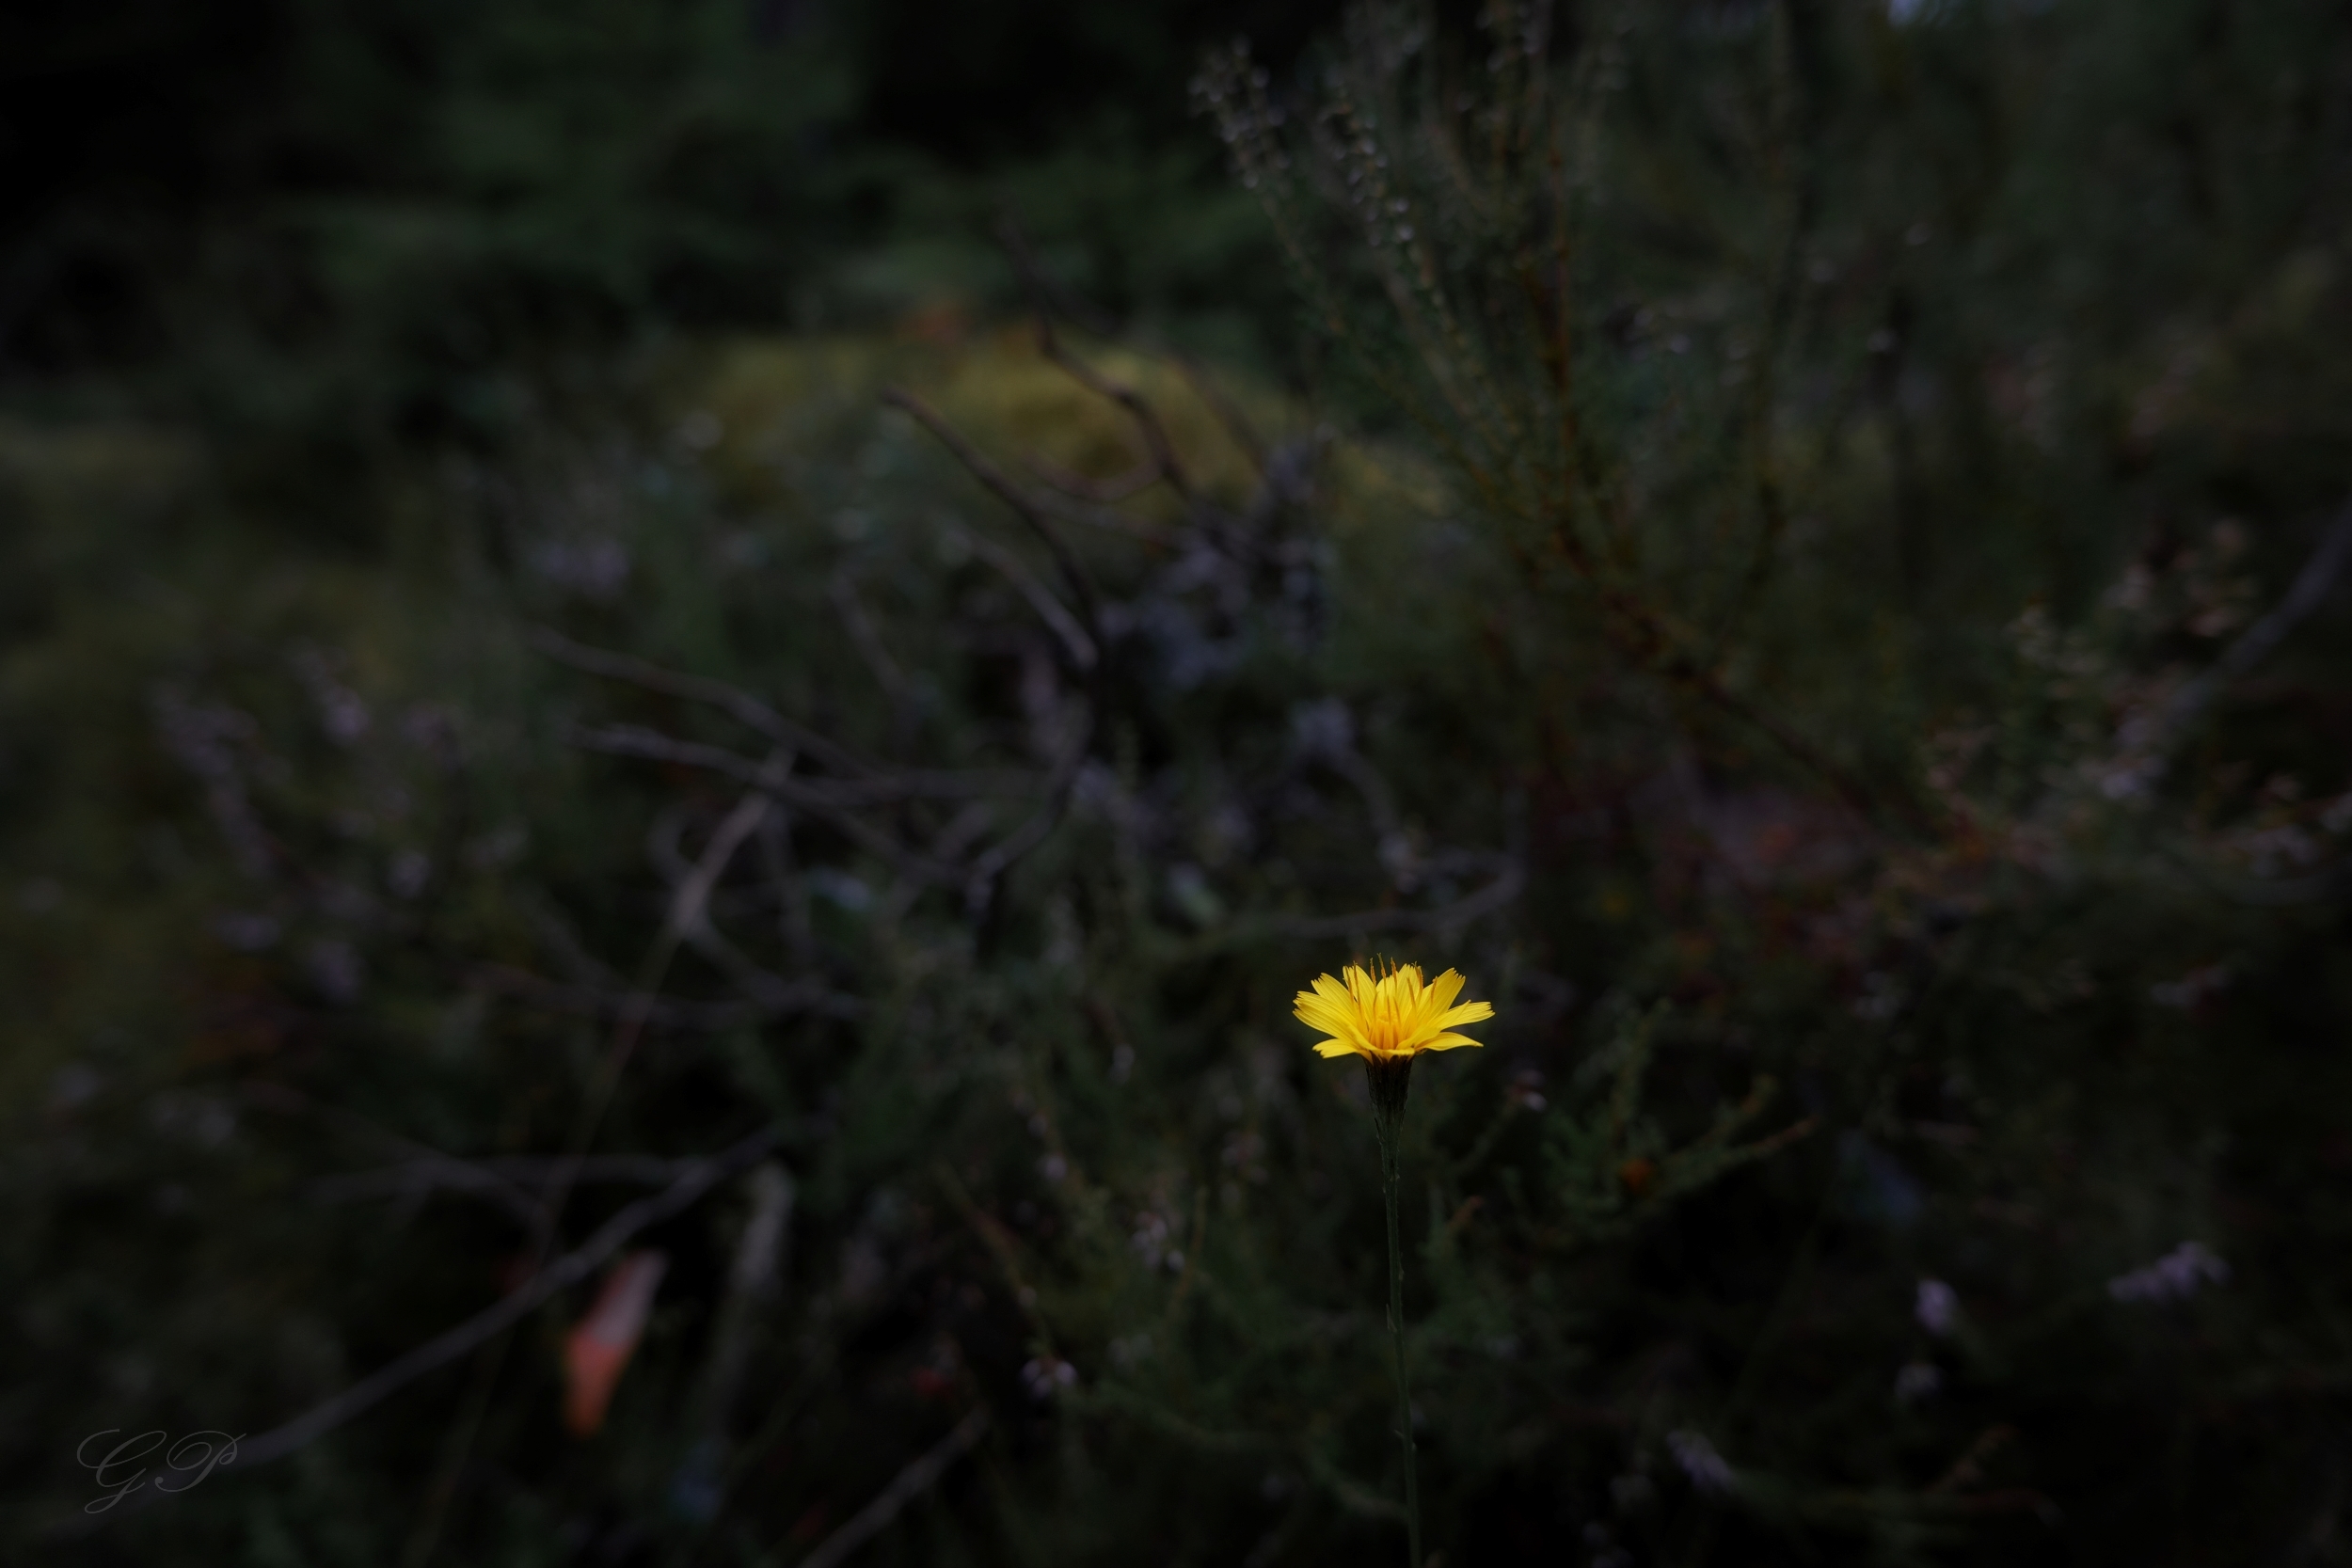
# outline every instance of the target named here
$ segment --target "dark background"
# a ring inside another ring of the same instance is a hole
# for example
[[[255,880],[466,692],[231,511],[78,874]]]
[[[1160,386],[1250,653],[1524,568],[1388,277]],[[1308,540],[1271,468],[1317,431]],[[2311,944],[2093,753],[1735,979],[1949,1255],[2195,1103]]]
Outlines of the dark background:
[[[1514,100],[1513,13],[1450,5],[1386,32],[1327,4],[837,4],[808,0],[90,0],[0,16],[0,1553],[85,1563],[798,1563],[936,1454],[856,1563],[1359,1562],[1399,1553],[1378,1195],[1354,1064],[1312,1058],[1287,998],[1354,957],[1460,966],[1499,1011],[1483,1042],[1416,1069],[1405,1220],[1426,1513],[1442,1563],[2327,1563],[2352,1560],[2352,697],[2341,570],[2352,513],[2352,22],[2327,4],[2084,0],[1564,5],[1535,53],[1562,104],[1598,105],[1567,232],[1548,226],[1563,173],[1477,118]],[[74,1443],[100,1428],[266,1431],[482,1309],[530,1272],[529,1227],[483,1175],[572,1149],[641,1164],[569,1198],[555,1240],[574,1245],[647,1190],[642,1162],[695,1160],[766,1128],[796,1196],[768,1293],[730,1284],[755,1196],[739,1179],[641,1236],[671,1268],[602,1431],[564,1429],[564,1349],[593,1280],[300,1453],[85,1532]],[[898,879],[875,840],[971,854],[957,780],[1051,775],[1057,735],[1084,734],[1052,828],[988,893]],[[708,909],[725,942],[662,945],[681,880],[779,747],[822,788],[905,787],[848,825],[812,805],[725,863]],[[1280,236],[1194,86],[1245,32],[1297,163]],[[1200,483],[1154,482],[1147,429],[1041,357],[1029,316],[1041,277],[1079,355],[1145,391]],[[881,392],[898,381],[1055,513],[1033,530]],[[1314,113],[1346,84],[1402,202],[1366,212]],[[1457,317],[1421,331],[1380,270],[1408,208]],[[1477,128],[1451,165],[1410,139],[1425,117]],[[655,975],[641,1041],[621,997]]]

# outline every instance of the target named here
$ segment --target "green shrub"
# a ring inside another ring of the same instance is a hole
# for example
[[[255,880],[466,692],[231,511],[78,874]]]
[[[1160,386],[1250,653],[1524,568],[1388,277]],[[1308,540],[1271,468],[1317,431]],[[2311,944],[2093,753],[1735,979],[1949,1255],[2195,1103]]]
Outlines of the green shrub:
[[[1326,370],[1316,404],[1216,387],[1179,363],[1090,339],[727,340],[671,356],[615,412],[532,421],[498,458],[413,465],[395,499],[406,553],[376,570],[222,545],[224,499],[198,458],[113,436],[156,480],[102,492],[53,441],[7,445],[11,499],[51,541],[113,507],[163,588],[47,544],[29,558],[45,627],[7,655],[13,1136],[8,1443],[23,1541],[92,1560],[486,1561],[1333,1561],[1402,1551],[1372,1129],[1359,1072],[1311,1053],[1291,993],[1359,954],[1459,966],[1498,1009],[1483,1048],[1422,1064],[1405,1129],[1406,1293],[1425,1519],[1444,1561],[1987,1561],[2338,1555],[2342,1117],[2340,636],[2321,610],[2352,542],[2340,454],[2344,24],[2317,8],[2229,12],[2080,4],[1581,8],[1468,27],[1369,12],[1296,90],[1222,53],[1198,88],[1291,261]],[[537,1309],[313,1442],[269,1433],[497,1301],[729,1148],[724,1181],[625,1239],[668,1257],[644,1338],[595,1436],[564,1428],[564,1349],[612,1249]],[[93,1480],[69,1445],[133,1423],[292,1449],[67,1537]]]

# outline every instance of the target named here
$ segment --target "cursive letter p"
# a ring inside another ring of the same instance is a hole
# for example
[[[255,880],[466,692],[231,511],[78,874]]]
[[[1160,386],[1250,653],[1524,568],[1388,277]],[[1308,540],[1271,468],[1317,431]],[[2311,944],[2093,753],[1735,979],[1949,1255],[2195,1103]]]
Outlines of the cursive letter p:
[[[209,1476],[215,1468],[234,1462],[242,1436],[213,1431],[206,1431],[186,1435],[172,1447],[166,1457],[171,1468],[179,1472],[197,1471],[183,1486],[171,1487],[160,1479],[156,1481],[157,1490],[177,1493],[192,1489]],[[199,1450],[189,1458],[192,1449]]]

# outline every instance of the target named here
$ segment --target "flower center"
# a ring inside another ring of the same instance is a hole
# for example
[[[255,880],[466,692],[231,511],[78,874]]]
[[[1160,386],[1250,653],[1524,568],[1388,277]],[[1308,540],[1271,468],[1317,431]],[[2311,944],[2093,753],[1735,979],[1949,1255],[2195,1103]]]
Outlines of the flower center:
[[[1392,981],[1377,988],[1366,1014],[1366,1033],[1369,1043],[1375,1052],[1391,1053],[1400,1049],[1405,1031],[1402,1001]]]

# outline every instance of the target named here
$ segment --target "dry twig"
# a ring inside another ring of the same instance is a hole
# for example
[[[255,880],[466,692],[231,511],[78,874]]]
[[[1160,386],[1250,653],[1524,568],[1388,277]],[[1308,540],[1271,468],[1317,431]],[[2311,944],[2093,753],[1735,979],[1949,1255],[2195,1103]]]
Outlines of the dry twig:
[[[937,1482],[956,1459],[975,1446],[989,1429],[990,1418],[986,1407],[977,1407],[965,1416],[937,1445],[905,1467],[867,1505],[818,1545],[798,1568],[835,1568],[859,1547],[888,1526],[907,1505]]]
[[[619,1211],[575,1250],[549,1262],[489,1307],[405,1354],[310,1410],[256,1437],[235,1439],[235,1464],[247,1468],[283,1458],[330,1433],[422,1376],[462,1357],[522,1318],[560,1291],[588,1278],[640,1232],[686,1210],[719,1183],[765,1158],[779,1140],[775,1129],[762,1129],[714,1156],[689,1164],[661,1193],[638,1200]],[[154,1481],[125,1497],[124,1503],[141,1504],[164,1494]],[[65,1532],[77,1533],[98,1522],[88,1517],[70,1523]]]

